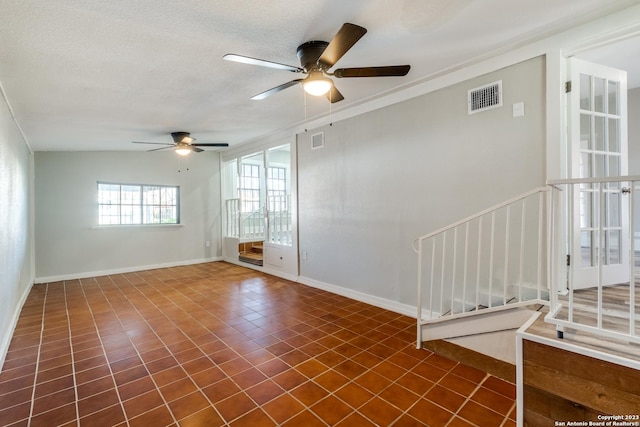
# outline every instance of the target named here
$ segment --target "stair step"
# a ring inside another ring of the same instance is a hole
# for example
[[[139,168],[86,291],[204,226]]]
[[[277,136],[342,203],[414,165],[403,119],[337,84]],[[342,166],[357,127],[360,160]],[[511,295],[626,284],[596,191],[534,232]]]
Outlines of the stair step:
[[[244,253],[239,254],[239,261],[249,263],[254,265],[263,266],[263,258],[262,253],[248,252]]]

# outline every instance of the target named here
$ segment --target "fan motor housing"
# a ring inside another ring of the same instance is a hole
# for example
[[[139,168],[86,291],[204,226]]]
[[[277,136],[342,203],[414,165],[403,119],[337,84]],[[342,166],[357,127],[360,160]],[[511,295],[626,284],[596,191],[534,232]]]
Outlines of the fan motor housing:
[[[297,49],[297,56],[300,61],[301,66],[307,71],[318,69],[318,60],[328,45],[330,43],[323,41],[310,41],[300,45]]]

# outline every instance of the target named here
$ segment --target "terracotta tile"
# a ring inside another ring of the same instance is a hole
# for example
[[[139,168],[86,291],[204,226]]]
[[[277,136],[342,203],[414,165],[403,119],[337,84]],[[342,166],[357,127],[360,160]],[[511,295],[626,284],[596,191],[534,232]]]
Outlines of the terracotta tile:
[[[437,382],[441,380],[447,373],[447,371],[441,369],[429,364],[421,363],[412,369],[411,373],[412,372],[420,376],[433,382]]]
[[[33,402],[33,416],[74,402],[76,401],[75,389],[71,388],[59,391],[37,399]]]
[[[37,383],[41,383],[49,381],[72,374],[73,369],[71,364],[64,364],[66,365],[59,366],[55,368],[43,371],[39,371],[37,375]],[[20,377],[23,378],[28,378],[26,377]]]
[[[239,386],[244,389],[251,387],[263,381],[267,378],[262,372],[255,368],[250,368],[231,377],[234,382]]]
[[[455,414],[458,410],[464,403],[466,399],[462,396],[439,385],[435,385],[424,397]]]
[[[305,410],[291,419],[282,424],[283,427],[326,427],[326,423],[320,419],[312,412],[308,410]]]
[[[281,424],[290,419],[305,409],[304,406],[288,394],[283,394],[266,404],[262,405],[262,409],[268,414],[279,424]]]
[[[56,392],[62,390],[69,388],[74,387],[74,379],[72,375],[68,375],[68,376],[56,379],[48,382],[42,383],[37,385],[35,391],[35,397],[36,399]],[[27,390],[32,390],[31,386]],[[0,402],[2,402],[1,398]]]
[[[309,360],[310,356],[303,352],[299,350],[293,350],[278,357],[286,363],[291,366],[296,366],[304,362]]]
[[[118,404],[94,413],[86,417],[80,419],[80,426],[85,426],[89,427],[99,425],[103,425],[116,426],[121,423],[125,422],[125,417],[121,405]]]
[[[33,389],[29,387],[30,388],[25,388],[12,392],[0,396],[0,400],[1,404],[0,406],[0,410],[28,402],[32,400]]]
[[[207,387],[202,390],[204,394],[208,397],[211,402],[215,403],[225,399],[231,396],[240,392],[242,390],[229,379],[225,379]]]
[[[225,373],[217,367],[213,367],[191,375],[192,380],[201,388],[204,388],[208,386],[224,379],[227,377]]]
[[[187,417],[191,414],[210,406],[207,398],[199,391],[195,392],[184,396],[169,403],[170,409],[176,419],[180,420]]]
[[[354,381],[361,386],[366,389],[373,393],[379,393],[391,384],[391,381],[372,371],[368,371],[362,375],[355,380]]]
[[[516,390],[514,384],[508,382],[493,376],[487,376],[483,383],[481,385],[495,392],[507,397],[511,399],[515,399],[516,395]]]
[[[257,368],[266,374],[267,376],[272,377],[289,369],[290,369],[290,366],[278,358],[275,358],[268,361],[257,366]]]
[[[40,416],[51,413],[55,424],[65,427],[78,424],[75,403],[67,405],[76,384],[82,425],[108,422],[115,426],[168,425],[248,425],[322,426],[417,425],[467,425],[487,416],[510,426],[515,424],[515,386],[414,346],[414,319],[341,296],[223,263],[204,264],[106,276],[33,287],[21,314],[0,378],[0,424],[26,425],[38,351],[40,359],[32,425],[50,423]],[[251,299],[230,291],[230,283],[241,283]],[[297,301],[279,299],[286,288],[287,296],[297,291]],[[269,406],[277,421],[257,405]],[[73,350],[75,375],[69,370]],[[122,406],[115,394],[113,372]],[[458,414],[452,414],[461,404],[460,398],[465,400]],[[38,349],[42,325],[43,346]],[[46,292],[46,316],[42,316]],[[125,421],[123,406],[130,417]]]
[[[467,396],[471,395],[476,388],[478,387],[477,383],[472,382],[462,378],[452,373],[450,373],[440,380],[438,384],[446,388],[456,392],[462,395]]]
[[[172,368],[171,368],[152,374],[152,377],[158,387],[162,387],[166,385],[185,378],[188,376],[181,367],[177,366]]]
[[[251,400],[249,396],[243,392],[234,395],[224,400],[215,403],[215,407],[224,419],[229,422],[251,411],[257,407],[256,403]]]
[[[238,373],[248,369],[252,367],[250,363],[245,360],[241,358],[237,358],[219,365],[219,368],[225,372],[228,376],[232,376]]]
[[[149,376],[149,374],[144,365],[140,365],[135,367],[134,367],[114,374],[114,378],[117,385],[120,386],[136,380],[142,378]]]
[[[378,425],[367,419],[362,415],[356,412],[354,412],[335,425],[338,427],[367,427],[371,426],[373,427]],[[398,424],[398,426],[406,426],[406,424]]]
[[[75,403],[71,403],[47,412],[40,414],[31,418],[30,426],[37,427],[48,427],[54,425],[60,425],[76,419],[77,416]]]
[[[454,374],[476,384],[481,383],[483,379],[487,376],[487,373],[472,367],[462,364],[458,364],[450,371]]]
[[[514,400],[483,387],[479,387],[471,397],[472,400],[494,411],[507,416],[513,408]]]
[[[215,365],[209,358],[205,357],[201,357],[182,364],[183,369],[190,375],[194,375],[200,372],[210,368],[215,367]]]
[[[453,414],[431,402],[424,399],[423,398],[407,411],[407,413],[425,425],[436,426],[445,426],[453,416]],[[478,424],[480,425],[484,427],[484,424]]]
[[[244,415],[237,419],[233,422],[229,424],[232,427],[237,427],[254,426],[265,427],[276,426],[272,419],[260,408],[257,408],[252,411]]]
[[[104,409],[111,406],[119,403],[119,398],[114,388],[81,400],[77,401],[78,409],[78,413],[81,418]]]
[[[74,366],[75,372],[81,372],[86,370],[95,368],[97,367],[106,365],[107,361],[106,357],[102,355],[97,356],[77,361],[74,362]]]
[[[360,413],[378,425],[385,425],[383,426],[391,425],[393,421],[402,415],[402,411],[383,400],[378,397],[374,397],[374,398],[362,406],[359,410]]]
[[[161,406],[154,409],[139,416],[129,420],[130,427],[137,427],[160,426],[166,426],[170,425],[175,422],[174,418],[169,410],[166,406]]]
[[[131,382],[117,388],[121,400],[124,401],[152,390],[156,390],[156,386],[150,377],[146,377]]]
[[[250,388],[246,388],[246,392],[258,405],[262,405],[268,402],[284,393],[283,389],[271,380],[267,380]]]
[[[294,369],[290,369],[281,373],[272,378],[271,379],[277,383],[281,387],[286,390],[290,390],[294,388],[307,381],[306,377]]]
[[[367,368],[351,360],[348,359],[343,362],[333,367],[333,369],[337,372],[341,374],[350,379],[354,379],[366,371],[367,371]]]
[[[397,384],[392,384],[380,393],[379,397],[403,411],[407,410],[410,407],[417,401],[420,399],[420,396],[405,388]]]
[[[180,420],[180,427],[201,427],[205,426],[210,427],[220,427],[226,424],[217,412],[213,407],[208,407]],[[257,426],[262,424],[251,424]]]
[[[31,406],[31,402],[30,401],[18,405],[5,408],[3,404],[0,410],[0,425],[7,426],[17,422],[21,420],[28,420],[29,418]]]
[[[159,388],[162,394],[167,402],[170,402],[193,392],[197,390],[196,385],[192,382],[190,378],[184,378]]]
[[[470,423],[463,419],[456,416],[449,422],[448,427],[474,427],[475,425]]]
[[[274,355],[265,349],[260,348],[245,354],[243,356],[247,361],[255,366],[259,365],[270,360],[274,359]]]
[[[290,391],[290,394],[300,401],[308,407],[312,405],[326,397],[329,393],[328,391],[311,381],[303,384]]]
[[[321,363],[314,359],[310,359],[300,364],[295,367],[296,370],[304,375],[308,378],[313,378],[322,373],[326,372],[329,368],[325,365]]]
[[[472,423],[488,427],[499,426],[503,423],[505,417],[472,401],[468,401],[460,410],[457,415],[462,418]]]
[[[330,395],[324,399],[313,405],[309,409],[315,413],[318,417],[326,422],[330,425],[334,425],[352,412],[352,408],[335,397]]]

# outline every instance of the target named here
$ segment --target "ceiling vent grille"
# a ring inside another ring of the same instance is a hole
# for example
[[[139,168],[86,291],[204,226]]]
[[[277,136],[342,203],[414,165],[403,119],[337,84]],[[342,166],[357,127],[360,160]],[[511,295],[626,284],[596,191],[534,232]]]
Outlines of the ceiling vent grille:
[[[468,91],[468,114],[471,114],[499,107],[501,107],[503,103],[502,98],[502,81],[498,81]]]
[[[324,134],[325,133],[321,132],[319,133],[313,134],[311,138],[311,148],[314,149],[319,149],[324,147]]]

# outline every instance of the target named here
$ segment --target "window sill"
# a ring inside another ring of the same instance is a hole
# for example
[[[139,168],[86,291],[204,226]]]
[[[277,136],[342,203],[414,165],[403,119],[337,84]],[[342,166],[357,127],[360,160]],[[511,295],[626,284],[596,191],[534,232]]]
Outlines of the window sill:
[[[183,227],[183,224],[146,224],[144,225],[140,224],[124,225],[114,224],[116,225],[95,225],[90,228],[93,229],[151,229],[174,228],[179,228]]]

